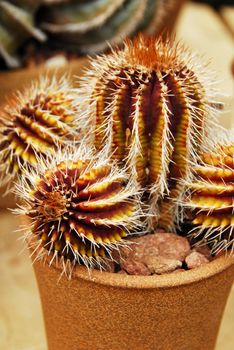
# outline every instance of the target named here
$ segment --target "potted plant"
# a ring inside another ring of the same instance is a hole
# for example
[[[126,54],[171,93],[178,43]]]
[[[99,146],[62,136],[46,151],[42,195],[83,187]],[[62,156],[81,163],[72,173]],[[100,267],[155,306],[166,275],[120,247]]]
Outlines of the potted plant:
[[[6,124],[2,132],[8,143],[1,147],[7,160],[19,163],[20,181],[16,188],[20,199],[18,212],[26,216],[26,239],[30,247],[41,297],[49,349],[153,349],[214,349],[218,329],[234,276],[233,241],[233,136],[223,136],[220,129],[216,127],[216,141],[211,142],[210,130],[214,127],[211,101],[201,68],[194,64],[184,48],[160,39],[147,39],[140,37],[133,42],[127,41],[123,50],[115,51],[109,56],[100,56],[92,61],[92,68],[87,72],[79,88],[69,91],[52,93],[50,88],[40,95],[36,88],[35,98],[19,106],[20,113],[13,113],[10,127]],[[42,153],[41,141],[38,148],[30,144],[38,137],[46,143],[48,133],[52,142],[57,133],[56,129],[63,120],[63,142]],[[28,126],[34,137],[24,138],[22,119],[24,124],[28,119]],[[80,128],[71,139],[67,130],[72,129],[71,122]],[[38,100],[47,108],[43,116],[39,113]],[[23,153],[18,151],[23,139],[27,141]],[[36,163],[30,162],[30,151],[37,158]],[[12,141],[12,135],[18,135],[17,143]],[[58,124],[51,128],[50,118]]]
[[[185,0],[176,1],[148,0],[135,1],[130,0],[106,1],[84,1],[68,0],[54,1],[42,0],[38,1],[26,0],[0,1],[0,79],[5,82],[0,87],[1,100],[0,107],[2,111],[14,92],[23,88],[28,88],[33,80],[45,75],[54,75],[61,76],[68,72],[73,76],[79,75],[87,63],[84,54],[92,54],[108,49],[107,41],[114,45],[121,44],[125,37],[134,35],[138,32],[143,31],[149,34],[164,32],[168,34],[173,31],[178,16]],[[4,188],[0,190],[2,198],[0,204],[1,208],[15,207],[15,199],[13,195],[6,194],[8,188]]]

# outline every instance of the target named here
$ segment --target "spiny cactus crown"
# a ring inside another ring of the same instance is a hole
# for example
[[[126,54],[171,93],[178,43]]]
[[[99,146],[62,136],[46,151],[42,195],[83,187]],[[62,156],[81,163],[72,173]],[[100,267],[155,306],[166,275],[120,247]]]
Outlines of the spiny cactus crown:
[[[221,140],[214,142],[201,154],[200,159],[193,167],[194,171],[192,179],[186,183],[187,200],[182,205],[188,209],[188,217],[194,226],[191,234],[193,238],[198,241],[198,244],[207,243],[211,243],[214,252],[229,250],[234,254],[234,148],[233,129],[229,137],[227,136]]]
[[[77,114],[78,107],[77,105],[76,96],[73,92],[71,84],[65,77],[58,81],[55,77],[51,80],[44,78],[23,93],[18,95],[7,108],[5,114],[1,119],[1,125],[0,134],[1,138],[0,147],[0,160],[3,173],[6,182],[16,175],[21,175],[25,167],[29,166],[31,167],[36,166],[38,156],[44,155],[55,152],[56,146],[63,146],[80,138]]]
[[[83,264],[89,268],[98,265],[102,266],[105,257],[111,259],[112,250],[125,243],[122,239],[132,232],[142,231],[142,212],[137,185],[126,173],[123,169],[118,169],[115,163],[109,161],[100,153],[94,156],[87,148],[81,146],[78,150],[68,149],[64,152],[60,152],[48,159],[39,161],[37,169],[32,172],[28,172],[17,187],[17,192],[22,201],[20,208],[16,212],[29,216],[31,220],[31,227],[26,235],[32,245],[32,250],[35,250],[36,258],[42,258],[49,254],[51,264],[54,259],[66,266],[73,267],[77,264]]]
[[[111,55],[98,57],[92,61],[92,67],[84,77],[83,86],[79,91],[79,96],[85,95],[82,103],[84,119],[88,122],[89,126],[90,143],[94,143],[97,149],[101,149],[105,144],[114,159],[123,164],[127,163],[131,172],[135,171],[138,182],[144,186],[148,186],[151,198],[152,215],[159,211],[159,225],[167,229],[172,228],[176,213],[174,200],[180,195],[181,189],[180,179],[187,177],[189,169],[189,161],[195,157],[204,136],[208,117],[209,103],[202,80],[198,76],[193,67],[190,56],[180,44],[174,45],[168,41],[140,36],[132,42],[127,41],[123,50],[113,51]],[[92,91],[88,99],[88,91]]]

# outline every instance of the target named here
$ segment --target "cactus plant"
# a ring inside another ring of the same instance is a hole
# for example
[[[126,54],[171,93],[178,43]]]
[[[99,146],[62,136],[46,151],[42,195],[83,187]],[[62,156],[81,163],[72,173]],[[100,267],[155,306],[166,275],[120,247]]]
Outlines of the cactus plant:
[[[210,243],[214,252],[229,250],[233,255],[234,251],[234,149],[233,130],[227,138],[221,141],[216,141],[201,154],[200,159],[193,167],[194,171],[192,179],[186,183],[186,188],[187,198],[183,204],[187,207],[189,220],[193,222],[193,227],[191,235],[199,244],[206,243]]]
[[[102,266],[105,257],[111,259],[111,253],[113,249],[118,249],[118,246],[124,244],[123,238],[140,225],[141,209],[137,187],[133,180],[126,173],[123,169],[118,169],[115,163],[108,161],[102,153],[94,155],[84,146],[80,146],[77,150],[71,149],[62,152],[58,150],[56,155],[39,161],[36,168],[25,175],[17,187],[17,192],[22,202],[20,209],[16,211],[27,216],[31,219],[31,226],[27,237],[39,259],[49,255],[51,264],[54,259],[68,267],[68,271],[77,264],[83,264],[89,268],[98,265]]]
[[[54,152],[57,146],[62,146],[79,139],[79,129],[78,125],[76,97],[72,90],[71,82],[66,77],[59,80],[55,78],[51,79],[43,78],[33,85],[23,93],[19,93],[6,109],[6,115],[1,117],[1,124],[0,135],[1,139],[0,146],[0,155],[1,169],[3,176],[3,185],[16,176],[20,176],[26,167],[33,167],[37,162],[37,158],[45,156],[45,154]]]
[[[159,211],[158,225],[167,229],[173,228],[177,206],[174,200],[180,196],[181,190],[181,179],[186,178],[189,172],[189,163],[196,155],[205,132],[212,118],[208,118],[209,98],[202,78],[197,73],[191,62],[191,58],[183,47],[161,39],[147,38],[141,36],[131,41],[127,41],[123,50],[113,51],[111,55],[98,57],[92,61],[92,66],[83,79],[82,86],[78,92],[80,96],[84,95],[84,100],[89,101],[81,103],[85,120],[89,120],[89,126],[90,144],[94,143],[97,149],[101,149],[105,144],[113,158],[122,164],[126,162],[131,172],[135,171],[139,183],[143,186],[148,186],[151,199],[151,210],[153,215]],[[86,94],[90,94],[88,100]]]
[[[5,61],[8,66],[12,68],[20,65],[20,61],[17,57],[17,50],[28,38],[33,37],[42,42],[46,40],[46,34],[39,29],[35,27],[34,20],[34,14],[38,7],[39,1],[25,0],[23,1],[19,1],[15,3],[11,3],[7,1],[0,1],[0,55]]]
[[[71,51],[79,54],[90,53],[94,53],[108,48],[107,41],[112,44],[122,44],[123,38],[134,35],[138,32],[143,31],[149,34],[159,33],[164,30],[171,30],[168,22],[172,21],[175,10],[181,6],[180,2],[173,0],[94,0],[83,1],[75,0],[41,0],[37,1],[29,0],[16,0],[4,1],[0,0],[0,55],[9,67],[20,66],[20,54],[25,62],[26,45],[24,46],[19,55],[19,50],[23,45],[27,39],[31,37],[43,42],[48,39],[45,52],[55,48]]]
[[[149,33],[154,33],[161,28],[168,11],[174,8],[176,2],[173,0],[166,1],[158,0],[119,0],[115,1],[109,0],[99,0],[95,1],[87,1],[83,2],[71,1],[67,3],[56,6],[47,7],[43,16],[44,22],[41,27],[51,35],[60,40],[55,40],[53,43],[61,46],[61,39],[65,47],[77,48],[83,52],[90,53],[102,51],[107,47],[107,41],[112,44],[122,43],[122,39],[139,31],[145,30]]]

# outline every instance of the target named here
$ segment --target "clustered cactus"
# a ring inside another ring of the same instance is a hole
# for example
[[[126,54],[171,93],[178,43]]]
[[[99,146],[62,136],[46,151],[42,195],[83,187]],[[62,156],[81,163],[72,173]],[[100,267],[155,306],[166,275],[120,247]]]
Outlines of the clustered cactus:
[[[188,216],[194,227],[191,234],[194,239],[200,243],[211,243],[214,252],[229,250],[234,253],[234,141],[233,136],[229,139],[215,143],[200,155],[200,160],[193,167],[194,171],[192,179],[186,183],[187,200],[183,204],[188,209]]]
[[[109,154],[121,164],[127,163],[131,172],[135,171],[138,182],[143,186],[148,186],[154,213],[157,205],[158,220],[157,224],[166,229],[171,229],[175,220],[176,210],[176,201],[181,191],[181,179],[188,177],[189,163],[195,156],[199,149],[209,118],[208,117],[209,103],[204,86],[186,55],[186,51],[181,47],[159,39],[140,37],[133,41],[126,42],[124,50],[120,51],[114,51],[111,55],[98,57],[92,61],[92,68],[87,73],[83,87],[85,99],[89,90],[90,95],[87,103],[81,103],[84,109],[84,116],[85,120],[89,119],[89,128],[94,127],[89,134],[91,138],[90,143],[94,143],[99,151],[105,144],[108,148]]]
[[[65,78],[58,80],[54,78],[50,80],[45,78],[36,83],[22,94],[18,94],[7,109],[3,116],[1,116],[1,126],[0,133],[1,137],[0,146],[0,155],[1,169],[5,183],[13,178],[22,174],[23,167],[34,167],[37,163],[38,157],[42,157],[49,153],[54,153],[57,147],[63,147],[67,144],[72,143],[80,139],[79,133],[80,129],[77,115],[78,111],[76,96],[72,89],[71,82]]]
[[[67,50],[78,53],[93,53],[102,51],[108,48],[107,41],[112,44],[120,44],[125,37],[134,35],[140,31],[144,31],[149,34],[158,33],[167,27],[167,22],[171,20],[175,6],[178,6],[177,1],[173,0],[93,0],[84,1],[76,0],[41,0],[37,1],[29,0],[12,0],[8,1],[0,1],[0,55],[9,67],[15,67],[21,64],[18,54],[18,50],[27,39],[31,37],[41,42],[47,41],[50,47]]]
[[[65,272],[77,264],[83,264],[90,268],[98,265],[102,267],[106,259],[113,259],[112,251],[127,242],[124,237],[138,233],[151,232],[156,226],[171,230],[176,227],[181,201],[186,209],[187,220],[194,225],[192,234],[204,241],[213,244],[215,250],[233,248],[234,141],[214,143],[213,148],[206,146],[213,119],[210,106],[212,102],[202,78],[203,73],[194,69],[190,56],[182,46],[172,44],[167,40],[140,37],[132,41],[127,41],[123,50],[113,50],[112,54],[94,59],[79,88],[73,89],[64,79],[59,83],[55,80],[50,84],[46,81],[19,99],[20,103],[14,110],[10,110],[10,121],[3,121],[1,148],[1,162],[6,174],[19,174],[21,179],[15,190],[22,201],[17,212],[28,215],[32,221],[27,235],[37,259],[49,256],[50,264],[54,261],[61,262]]]
[[[66,265],[69,261],[70,267],[82,263],[89,268],[96,265],[105,266],[105,257],[110,259],[112,250],[124,244],[123,238],[128,236],[130,232],[136,231],[143,232],[140,228],[141,208],[137,186],[123,169],[119,169],[116,165],[101,154],[94,155],[81,146],[77,151],[68,148],[65,153],[58,152],[58,154],[39,162],[36,170],[28,172],[18,186],[18,193],[22,201],[19,212],[30,217],[31,221],[31,227],[27,237],[31,242],[31,248],[35,250],[37,259],[49,254],[50,262],[54,260],[59,261]]]

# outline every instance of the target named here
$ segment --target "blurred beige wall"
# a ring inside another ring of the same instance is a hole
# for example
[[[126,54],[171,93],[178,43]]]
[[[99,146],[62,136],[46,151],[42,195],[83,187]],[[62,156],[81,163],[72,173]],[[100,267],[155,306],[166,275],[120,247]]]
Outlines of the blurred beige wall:
[[[206,5],[192,3],[188,3],[183,9],[178,22],[177,29],[177,38],[183,41],[191,50],[196,52],[201,55],[204,55],[204,59],[210,60],[210,68],[217,77],[217,86],[214,87],[222,93],[219,99],[225,106],[219,120],[222,125],[228,128],[234,127],[234,78],[231,72],[231,65],[234,59],[234,39],[220,18],[211,8]],[[229,17],[230,23],[234,23],[234,8],[227,12]]]

